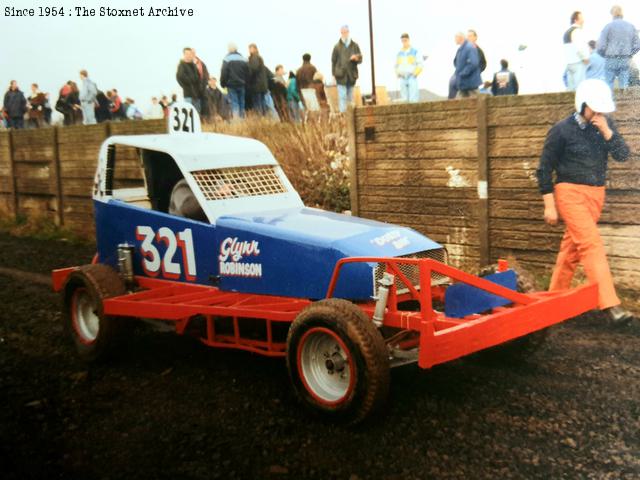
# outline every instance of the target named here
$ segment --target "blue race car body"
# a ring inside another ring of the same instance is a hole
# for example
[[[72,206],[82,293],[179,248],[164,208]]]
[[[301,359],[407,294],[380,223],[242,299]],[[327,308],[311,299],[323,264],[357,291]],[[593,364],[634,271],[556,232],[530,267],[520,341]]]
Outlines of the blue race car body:
[[[133,247],[134,274],[178,281],[218,286],[221,290],[312,299],[324,298],[337,261],[346,257],[427,257],[445,261],[445,251],[441,245],[409,228],[305,207],[268,149],[254,140],[203,133],[186,136],[152,135],[110,138],[103,146],[94,192],[97,243],[100,262],[116,266],[118,261],[118,245],[128,244]],[[374,263],[354,263],[343,268],[335,296],[351,299],[369,299],[375,295],[375,283],[382,275],[382,267]],[[138,188],[118,189],[109,184],[109,171],[118,170],[113,151],[118,144],[138,148],[145,184]],[[209,220],[205,222],[169,214],[166,207],[171,185],[181,177],[186,179]],[[216,193],[214,186],[223,182],[234,193],[222,196]]]

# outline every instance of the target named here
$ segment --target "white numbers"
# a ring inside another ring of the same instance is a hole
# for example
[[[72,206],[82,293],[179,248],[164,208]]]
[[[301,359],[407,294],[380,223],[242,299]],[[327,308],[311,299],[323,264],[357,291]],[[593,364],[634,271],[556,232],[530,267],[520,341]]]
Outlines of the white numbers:
[[[188,228],[178,233],[177,238],[174,232],[166,227],[161,227],[156,233],[150,226],[137,226],[136,231],[136,238],[141,242],[140,249],[142,256],[142,267],[144,272],[150,276],[155,277],[161,272],[163,277],[171,279],[179,279],[184,269],[185,278],[189,281],[195,281],[197,275],[193,239],[191,229]],[[153,242],[162,243],[166,246],[166,251],[162,257]],[[178,249],[182,249],[182,264],[173,260]]]
[[[142,264],[143,269],[149,276],[157,276],[159,270],[161,265],[161,260],[159,252],[152,242],[155,238],[155,233],[149,226],[139,226],[136,230],[136,238],[143,241],[140,247],[143,259]]]
[[[186,102],[178,102],[171,106],[170,114],[168,120],[168,127],[169,133],[193,133],[201,131],[200,119],[196,110],[192,105]]]
[[[158,231],[156,237],[158,242],[164,242],[167,248],[162,263],[162,271],[164,277],[176,279],[180,277],[181,271],[180,264],[173,261],[177,247],[177,241],[173,231],[166,227],[161,227]]]
[[[178,234],[178,242],[182,250],[183,256],[183,263],[185,267],[185,275],[187,279],[192,281],[195,280],[196,274],[196,267],[192,233],[190,229],[186,229]]]

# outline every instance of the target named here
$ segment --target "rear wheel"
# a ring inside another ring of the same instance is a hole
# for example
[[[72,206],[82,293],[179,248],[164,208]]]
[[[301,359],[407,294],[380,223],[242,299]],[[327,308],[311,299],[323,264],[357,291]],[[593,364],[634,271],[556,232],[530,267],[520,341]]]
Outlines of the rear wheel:
[[[314,411],[332,419],[357,424],[382,406],[387,398],[389,386],[389,359],[384,340],[370,319],[355,305],[348,301],[337,299],[328,299],[314,303],[300,313],[290,328],[287,341],[287,365],[294,390],[301,402]]]
[[[549,330],[546,328],[531,333],[527,335],[496,346],[482,352],[482,353],[497,359],[523,359],[533,354],[543,346],[548,337]],[[515,272],[517,276],[517,291],[521,293],[527,293],[535,291],[535,282],[531,273],[519,266],[511,267]],[[479,276],[483,277],[497,272],[497,266],[492,265],[482,269]]]
[[[79,355],[85,360],[92,361],[100,359],[111,350],[124,323],[124,318],[105,316],[103,309],[103,300],[112,297],[122,295],[127,292],[125,286],[118,274],[111,267],[101,264],[84,265],[70,274],[64,289],[64,307],[66,324]]]

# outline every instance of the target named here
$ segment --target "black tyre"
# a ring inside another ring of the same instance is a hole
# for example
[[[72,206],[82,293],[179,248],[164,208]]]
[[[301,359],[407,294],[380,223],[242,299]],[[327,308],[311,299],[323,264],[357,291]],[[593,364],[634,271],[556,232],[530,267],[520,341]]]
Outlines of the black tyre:
[[[99,264],[92,264],[83,266],[71,273],[63,290],[64,300],[65,323],[76,347],[78,353],[85,361],[95,361],[100,359],[108,353],[114,345],[125,322],[125,318],[105,316],[103,310],[103,299],[123,295],[126,291],[125,286],[117,272],[107,265]]]
[[[289,374],[295,392],[304,405],[330,419],[353,424],[360,422],[383,405],[388,395],[390,376],[389,356],[383,338],[371,320],[353,303],[339,299],[326,299],[312,304],[301,312],[291,326],[288,334],[286,355]]]
[[[498,359],[524,359],[533,354],[543,346],[548,337],[549,329],[545,328],[494,347],[482,352],[485,355]],[[531,273],[519,266],[510,266],[516,272],[517,278],[517,292],[526,293],[536,291],[535,282]],[[497,266],[492,265],[482,269],[479,276],[485,276],[497,272]]]

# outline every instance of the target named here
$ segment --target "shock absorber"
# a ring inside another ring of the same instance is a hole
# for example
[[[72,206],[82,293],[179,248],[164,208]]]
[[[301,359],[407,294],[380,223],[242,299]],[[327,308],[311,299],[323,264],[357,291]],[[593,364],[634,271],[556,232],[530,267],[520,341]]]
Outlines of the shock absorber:
[[[378,289],[376,299],[376,304],[373,317],[374,324],[378,327],[382,326],[387,305],[389,290],[395,281],[395,275],[385,272],[382,277],[378,282]]]
[[[133,258],[134,247],[128,243],[118,244],[117,250],[118,254],[118,265],[120,273],[128,289],[134,285]]]

